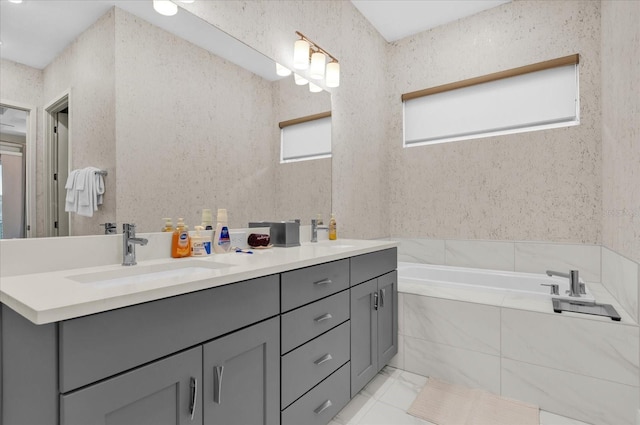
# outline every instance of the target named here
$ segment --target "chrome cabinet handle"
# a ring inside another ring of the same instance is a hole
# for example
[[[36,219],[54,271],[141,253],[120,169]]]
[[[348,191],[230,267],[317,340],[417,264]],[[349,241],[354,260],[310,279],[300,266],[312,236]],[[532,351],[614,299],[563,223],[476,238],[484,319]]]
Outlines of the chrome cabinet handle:
[[[221,404],[222,376],[223,377],[224,366],[215,366],[214,369],[214,392],[213,401],[218,404]]]
[[[379,296],[377,291],[373,293],[374,301],[374,310],[378,310],[379,304],[378,305],[379,300]]]
[[[318,323],[322,322],[326,320],[332,319],[332,315],[329,313],[327,313],[314,319],[315,322]]]
[[[379,306],[380,308],[384,307],[384,301],[385,293],[385,289],[380,289],[380,293]]]
[[[330,360],[332,360],[332,358],[331,354],[328,353],[323,356],[315,361],[314,360],[314,364],[319,365],[324,363]]]
[[[190,407],[189,405],[190,413],[190,420],[193,421],[196,408],[197,400],[197,379],[192,377],[191,376],[190,383],[191,394],[190,401]]]
[[[315,281],[314,284],[315,285],[321,285],[330,284],[332,283],[331,279],[326,278],[319,281]]]
[[[331,400],[328,400],[324,402],[324,403],[314,410],[314,413],[319,415],[320,414],[325,410],[330,407],[332,406],[332,404]]]

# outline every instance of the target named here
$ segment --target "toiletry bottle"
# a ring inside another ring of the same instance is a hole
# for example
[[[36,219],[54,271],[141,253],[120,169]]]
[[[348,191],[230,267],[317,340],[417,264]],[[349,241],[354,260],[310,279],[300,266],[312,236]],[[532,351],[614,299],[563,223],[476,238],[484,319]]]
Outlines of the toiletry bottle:
[[[196,234],[191,237],[191,256],[204,256],[208,255],[205,247],[205,243],[208,243],[210,247],[210,241],[206,241],[206,239],[200,232],[204,228],[201,226],[195,226]]]
[[[184,223],[184,218],[179,218],[175,229],[173,234],[172,243],[172,251],[171,253],[173,258],[177,258],[188,257],[191,255],[191,240],[189,235],[188,228]]]
[[[202,224],[201,224],[204,230],[213,230],[212,216],[212,212],[211,209],[203,209],[202,212]]]
[[[336,240],[337,238],[336,220],[335,219],[334,213],[331,213],[331,216],[329,224],[329,240]]]
[[[231,245],[230,236],[228,227],[227,222],[227,213],[226,209],[218,209],[217,218],[217,223],[213,239],[213,248],[215,253],[226,253],[230,251]]]
[[[322,216],[322,214],[318,213],[317,216],[317,225],[319,226],[323,226],[324,224]]]
[[[170,218],[163,218],[164,221],[165,219],[165,224],[162,230],[162,232],[173,232],[174,230],[172,223],[172,219]]]

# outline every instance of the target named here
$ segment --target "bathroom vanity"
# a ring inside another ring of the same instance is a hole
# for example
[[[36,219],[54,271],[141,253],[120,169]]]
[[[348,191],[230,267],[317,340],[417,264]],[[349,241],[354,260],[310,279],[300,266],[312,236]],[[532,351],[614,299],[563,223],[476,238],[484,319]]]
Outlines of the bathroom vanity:
[[[30,308],[27,294],[17,289],[30,280],[37,286],[50,279],[50,294],[71,289],[78,283],[63,282],[69,276],[118,275],[115,266],[84,270],[80,273],[64,271],[3,278],[0,347],[2,354],[2,421],[7,424],[230,424],[326,424],[397,353],[397,251],[393,242],[369,241],[342,241],[338,244],[314,244],[293,248],[274,249],[253,255],[227,254],[223,260],[229,264],[195,274],[186,282],[172,276],[157,284],[146,281],[128,286],[121,278],[91,283],[80,295],[68,293],[73,302],[47,310],[37,301]],[[100,308],[99,293],[107,294]],[[128,290],[132,303],[126,306]],[[172,291],[184,292],[161,296]]]

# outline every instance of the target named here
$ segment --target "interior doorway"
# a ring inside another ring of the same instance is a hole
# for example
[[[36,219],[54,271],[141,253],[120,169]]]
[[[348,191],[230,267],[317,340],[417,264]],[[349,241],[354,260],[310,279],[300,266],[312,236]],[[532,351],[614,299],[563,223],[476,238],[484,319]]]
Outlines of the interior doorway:
[[[35,206],[33,198],[35,189],[31,186],[35,185],[35,149],[34,145],[35,129],[35,109],[24,105],[20,105],[1,100],[0,105],[0,239],[24,238],[31,236],[31,222],[35,220],[34,210]]]
[[[65,186],[69,172],[70,156],[70,128],[69,105],[69,95],[67,92],[45,108],[45,175],[44,180],[46,199],[45,229],[48,236],[70,236],[70,215],[65,210],[66,191]]]

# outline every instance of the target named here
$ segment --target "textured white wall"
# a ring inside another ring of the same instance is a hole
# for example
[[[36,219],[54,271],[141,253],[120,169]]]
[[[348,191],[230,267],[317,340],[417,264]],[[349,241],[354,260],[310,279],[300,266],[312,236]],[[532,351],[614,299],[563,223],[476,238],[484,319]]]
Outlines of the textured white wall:
[[[600,243],[601,199],[600,100],[600,3],[592,1],[515,1],[390,44],[387,76],[390,87],[388,102],[392,108],[389,138],[391,171],[391,236],[466,239],[533,240],[565,242]],[[568,55],[580,53],[581,125],[574,127],[402,149],[402,104],[399,96],[404,93]]]
[[[70,89],[71,169],[75,169],[93,166],[106,170],[104,204],[89,218],[71,214],[71,235],[100,234],[99,223],[116,220],[115,129],[115,59],[114,55],[115,25],[114,13],[112,9],[83,33],[52,62],[44,70],[43,99],[45,105],[55,100],[65,91]]]
[[[36,139],[36,222],[31,224],[34,235],[41,236],[44,225],[44,201],[42,179],[43,171],[42,167],[43,161],[41,125],[42,121],[42,116],[43,74],[42,70],[37,69],[11,61],[0,59],[0,97],[4,100],[16,102],[36,107],[36,120],[37,124]]]
[[[640,25],[640,1],[619,1],[602,2],[602,125],[603,189],[603,219],[602,223],[603,245],[640,263],[640,191],[638,187],[640,180]]]

